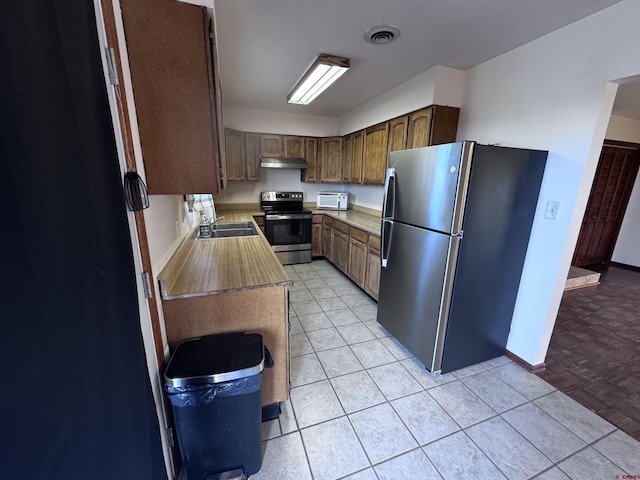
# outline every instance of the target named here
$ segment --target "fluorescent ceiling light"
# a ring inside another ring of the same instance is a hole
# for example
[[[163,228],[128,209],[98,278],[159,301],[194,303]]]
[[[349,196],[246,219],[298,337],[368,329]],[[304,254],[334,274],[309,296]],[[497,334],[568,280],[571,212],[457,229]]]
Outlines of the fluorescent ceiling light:
[[[350,66],[350,62],[348,58],[334,56],[321,53],[305,73],[288,96],[287,99],[289,103],[306,105],[310,103],[348,70]]]

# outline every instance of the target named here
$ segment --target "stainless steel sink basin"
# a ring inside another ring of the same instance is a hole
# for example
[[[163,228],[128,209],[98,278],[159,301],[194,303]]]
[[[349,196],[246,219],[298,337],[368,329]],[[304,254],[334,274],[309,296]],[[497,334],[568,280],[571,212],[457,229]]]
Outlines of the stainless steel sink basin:
[[[255,226],[252,222],[230,222],[226,223],[217,223],[211,226],[212,231],[210,236],[206,237],[199,236],[198,238],[206,239],[207,238],[226,238],[250,236],[257,236],[258,232]]]

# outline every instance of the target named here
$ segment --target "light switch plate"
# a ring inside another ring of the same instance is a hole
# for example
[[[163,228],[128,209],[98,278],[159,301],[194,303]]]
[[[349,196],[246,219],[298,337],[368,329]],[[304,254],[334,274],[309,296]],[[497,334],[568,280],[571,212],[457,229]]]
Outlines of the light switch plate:
[[[557,220],[558,218],[560,206],[560,202],[554,201],[548,201],[547,204],[545,214],[545,218],[548,219],[553,220]]]

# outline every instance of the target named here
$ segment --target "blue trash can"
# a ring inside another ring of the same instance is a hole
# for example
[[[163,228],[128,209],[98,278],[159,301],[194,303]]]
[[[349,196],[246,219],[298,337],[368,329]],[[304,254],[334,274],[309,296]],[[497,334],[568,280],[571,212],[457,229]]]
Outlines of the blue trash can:
[[[176,349],[171,357],[164,374],[164,390],[172,405],[177,436],[185,472],[188,480],[199,480],[224,478],[224,473],[233,471],[242,472],[247,476],[257,473],[261,467],[261,383],[265,357],[262,336],[258,334],[232,333],[205,336],[184,341]]]

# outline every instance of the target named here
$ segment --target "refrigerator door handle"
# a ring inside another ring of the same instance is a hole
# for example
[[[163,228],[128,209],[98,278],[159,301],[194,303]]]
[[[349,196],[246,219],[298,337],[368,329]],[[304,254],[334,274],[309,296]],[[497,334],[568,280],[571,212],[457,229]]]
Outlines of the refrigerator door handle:
[[[394,218],[395,200],[395,192],[396,168],[388,168],[386,174],[384,190],[384,198],[382,216],[384,218]]]
[[[390,248],[392,233],[393,222],[384,218],[382,221],[381,250],[381,267],[386,269],[388,262],[389,252]]]

